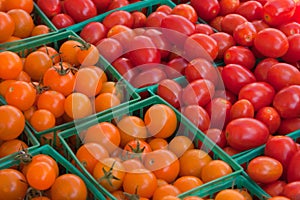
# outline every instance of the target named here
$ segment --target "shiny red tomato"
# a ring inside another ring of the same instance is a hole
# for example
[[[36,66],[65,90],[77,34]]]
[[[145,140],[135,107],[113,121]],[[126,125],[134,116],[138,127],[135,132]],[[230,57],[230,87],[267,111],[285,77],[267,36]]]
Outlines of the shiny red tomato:
[[[198,105],[188,105],[181,110],[182,114],[188,118],[198,129],[202,131],[206,131],[209,127],[210,123],[210,119],[208,114],[204,108]]]
[[[213,63],[203,58],[196,58],[192,60],[191,60],[187,66],[186,67],[184,72],[186,79],[190,82],[191,82],[198,79],[205,79],[209,80],[215,85],[217,84],[219,80],[218,71],[213,65]]]
[[[250,21],[257,20],[261,19],[262,18],[263,8],[262,4],[258,1],[253,0],[249,0],[249,1],[242,2],[238,8],[237,7],[236,13],[241,15],[246,18],[246,19]]]
[[[168,15],[164,12],[160,11],[154,11],[156,12],[152,12],[147,18],[145,24],[146,22],[146,27],[160,27],[161,25],[162,20]]]
[[[47,17],[51,19],[54,16],[62,12],[62,9],[61,4],[59,0],[38,0],[37,3],[37,4],[42,11],[44,12]]]
[[[297,147],[295,142],[289,137],[287,136],[283,136],[277,135],[272,137],[267,141],[264,152],[264,155],[269,156],[273,158],[278,160],[282,165],[284,170],[287,170],[291,160],[294,155],[297,151]]]
[[[282,180],[278,180],[271,183],[265,184],[264,184],[261,186],[263,190],[271,196],[272,196],[272,197],[281,195],[285,186],[287,183],[284,181]],[[278,200],[280,200],[279,198]]]
[[[219,13],[220,9],[220,5],[218,1],[219,0],[191,0],[190,3],[195,9],[199,17],[206,21],[209,21],[216,17]]]
[[[65,28],[74,24],[75,24],[74,20],[73,19],[70,15],[64,13],[60,13],[56,15],[51,19],[51,21],[57,29],[60,29]]]
[[[218,47],[218,52],[217,59],[221,60],[222,59],[224,58],[224,54],[226,50],[232,46],[236,45],[236,41],[234,40],[233,36],[227,33],[223,32],[216,32],[210,35],[217,43]]]
[[[261,60],[260,60],[256,66],[255,65],[254,74],[255,76],[257,81],[267,81],[267,75],[270,68],[275,64],[279,63],[279,61],[277,59],[273,58],[266,58]]]
[[[207,24],[197,23],[195,26],[195,33],[202,33],[208,35],[210,35],[214,33],[214,32],[213,28],[209,25]]]
[[[181,97],[184,104],[185,105],[195,105],[204,106],[208,103],[209,103],[213,96],[214,96],[215,88],[212,82],[208,80],[204,79],[199,79],[197,80],[196,80],[187,85],[183,90],[181,94],[182,95]]]
[[[289,22],[281,25],[277,28],[280,30],[287,36],[289,36],[300,33],[300,24],[297,22],[291,21],[293,22]]]
[[[195,34],[190,35],[185,42],[184,47],[184,51],[186,56],[190,59],[200,58],[204,58],[211,61],[215,60],[218,54],[218,45],[216,41],[213,38],[206,34],[199,33],[195,33]]]
[[[193,23],[196,23],[198,19],[198,16],[195,9],[194,8],[194,7],[189,4],[185,4],[181,3],[181,4],[176,5],[172,10],[170,14],[175,14],[180,15],[185,17]]]
[[[211,121],[210,128],[215,128],[224,129],[228,123],[230,119],[230,113],[231,107],[232,105],[230,101],[223,98],[213,98],[205,107],[205,108],[207,112],[210,117],[210,123]]]
[[[242,46],[232,46],[226,50],[224,54],[224,60],[225,64],[238,64],[249,69],[250,69],[254,68],[256,60],[256,59],[253,53],[249,48]]]
[[[275,95],[275,91],[273,87],[269,84],[265,82],[253,82],[255,83],[250,83],[242,87],[239,93],[238,98],[241,99],[246,99],[250,101],[254,107],[254,110],[257,111],[261,108],[267,106],[271,105],[272,102]]]
[[[86,41],[88,43],[95,45],[102,39],[105,38],[108,30],[107,29],[101,22],[91,22],[84,26],[80,33],[80,37]]]
[[[109,6],[112,1],[113,0],[92,0],[95,5],[97,9],[98,14],[100,14],[107,11]]]
[[[181,101],[180,96],[180,92],[182,91],[182,87],[175,81],[171,79],[164,79],[158,83],[157,90],[157,94],[169,103],[176,108],[178,108],[182,105],[180,105]]]
[[[269,137],[269,131],[265,124],[253,118],[239,118],[231,121],[230,121],[226,127],[225,132],[228,144],[232,147],[238,150],[246,150],[257,147],[261,145],[266,143]]]
[[[247,19],[241,15],[235,13],[232,13],[225,15],[221,22],[221,27],[222,31],[223,31],[232,35],[234,30],[235,30],[237,26],[244,23],[245,22],[247,22]]]
[[[188,66],[189,62],[185,59],[181,57],[176,57],[172,59],[167,63],[167,65],[166,72],[169,78],[176,78],[180,76],[185,74],[185,68]]]
[[[253,44],[254,38],[256,37],[257,31],[254,25],[250,22],[244,22],[236,27],[236,28],[233,32],[233,36],[236,42],[241,45],[244,46],[252,46]]]
[[[296,34],[293,35],[289,36],[288,37],[289,46],[288,50],[285,55],[282,56],[282,59],[287,62],[289,63],[298,62],[300,59],[300,33]]]
[[[136,36],[132,39],[131,44],[129,48],[128,56],[134,66],[138,66],[150,63],[160,63],[161,57],[160,51],[156,48],[155,44],[152,42],[151,38],[146,36],[141,35],[137,35],[139,36]]]
[[[294,0],[270,0],[266,2],[263,7],[263,18],[266,22],[267,23],[272,26],[277,26],[289,21],[292,17],[293,16],[295,11],[296,5]]]
[[[219,15],[223,15],[222,16],[232,13],[236,13],[235,12],[240,5],[240,0],[219,0],[220,10]]]
[[[300,113],[300,86],[298,85],[292,85],[284,88],[278,92],[277,93],[274,98],[273,103],[274,108],[277,109],[277,110],[282,118],[292,118],[299,117]]]
[[[300,181],[300,170],[299,172],[298,167],[300,164],[300,151],[298,150],[299,151],[295,152],[293,156],[292,156],[288,165],[287,174],[287,180],[289,183],[295,181]]]
[[[282,56],[287,52],[289,45],[288,40],[285,34],[279,30],[274,28],[266,28],[258,32],[254,40],[254,46],[258,51],[260,53],[264,56],[268,57],[277,58]]]
[[[294,118],[286,119],[281,120],[281,122],[278,130],[277,133],[281,135],[285,135],[289,133],[293,132],[299,129],[300,129],[300,118],[298,117]]]
[[[282,195],[283,195],[288,198],[292,199],[296,199],[295,200],[299,197],[300,193],[300,181],[293,181],[295,182],[291,182],[287,184],[286,184],[283,190]]]
[[[102,22],[104,26],[108,29],[112,28],[115,25],[124,25],[130,28],[132,28],[133,24],[134,23],[133,18],[130,12],[122,10],[119,10],[112,12],[105,17]]]
[[[97,10],[94,3],[90,0],[64,0],[64,8],[67,14],[71,16],[73,20],[77,23],[88,19],[96,16],[97,14]],[[74,6],[75,5],[77,6]]]
[[[130,82],[134,87],[139,88],[145,87],[151,85],[156,84],[161,81],[167,78],[167,77],[164,71],[160,68],[156,66],[153,66],[157,64],[148,64],[141,67],[140,66],[141,71],[133,78],[132,78]]]
[[[99,52],[109,63],[113,62],[121,56],[123,55],[123,51],[124,51],[123,47],[119,41],[113,38],[109,37],[110,38],[104,38],[97,43],[96,45]]]
[[[246,99],[241,99],[237,101],[231,106],[230,115],[230,120],[247,117],[252,118],[254,117],[254,107],[250,101]]]
[[[249,70],[242,66],[238,64],[229,64],[225,66],[221,73],[222,78],[225,86],[227,89],[235,94],[238,94],[241,88],[246,85],[250,83],[252,83],[256,81],[256,79],[253,73]]]
[[[265,124],[266,124],[270,132],[270,134],[275,134],[278,129],[280,125],[281,121],[280,115],[274,107],[266,106],[268,107],[263,107],[256,112],[255,118],[261,121]]]
[[[209,138],[216,144],[221,148],[224,148],[227,144],[226,136],[225,135],[225,131],[215,128],[210,128],[205,131],[204,132],[205,135]],[[202,147],[201,143],[197,145],[200,147]]]

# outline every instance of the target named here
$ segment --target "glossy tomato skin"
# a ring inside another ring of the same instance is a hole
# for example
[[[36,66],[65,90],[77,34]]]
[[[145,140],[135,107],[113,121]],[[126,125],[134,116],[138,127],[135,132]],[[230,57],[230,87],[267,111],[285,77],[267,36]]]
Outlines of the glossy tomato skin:
[[[247,117],[252,118],[254,117],[254,107],[250,101],[246,99],[240,99],[233,103],[230,110],[230,120],[236,119],[239,118]]]
[[[293,22],[295,21],[291,22],[285,23],[279,26],[278,29],[282,31],[286,36],[289,36],[300,33],[300,24],[297,22]]]
[[[119,24],[124,25],[130,28],[132,28],[134,22],[133,19],[132,14],[127,11],[122,10],[118,10],[118,11],[113,12],[109,14],[104,18],[103,22],[102,22],[104,26],[108,29],[112,28],[115,25]]]
[[[254,70],[254,74],[256,78],[257,81],[267,81],[267,77],[268,71],[273,65],[279,63],[279,61],[277,59],[273,58],[266,58],[262,60],[261,60],[256,66]]]
[[[250,0],[251,1],[246,1],[241,3],[239,7],[237,8],[236,13],[237,13],[245,17],[248,21],[258,20],[262,18],[263,8],[262,4],[258,1]]]
[[[264,184],[261,186],[263,190],[269,194],[269,195],[273,197],[274,196],[278,196],[282,194],[284,188],[287,183],[284,181],[282,180],[278,180],[271,183],[265,184]]]
[[[236,42],[241,45],[244,46],[252,46],[253,44],[254,38],[256,37],[257,31],[254,25],[250,22],[244,22],[236,27],[236,28],[233,32],[233,36]]]
[[[132,40],[130,49],[128,53],[130,59],[134,66],[137,66],[150,63],[160,63],[161,56],[160,52],[156,47],[150,38],[146,36],[141,36],[135,36]]]
[[[255,56],[249,48],[241,46],[232,46],[225,51],[224,56],[224,60],[225,64],[238,64],[250,69],[254,68],[256,60]]]
[[[75,23],[73,19],[70,15],[63,13],[59,13],[59,14],[54,16],[51,20],[51,21],[55,26],[58,30],[59,29],[65,28],[74,24],[75,24]]]
[[[62,9],[61,8],[61,4],[59,0],[47,0],[49,1],[42,0],[38,0],[37,3],[37,4],[39,7],[46,15],[48,17],[51,19],[54,16],[60,13],[61,13]]]
[[[189,62],[184,72],[185,76],[189,82],[191,82],[198,79],[206,79],[211,81],[213,82],[215,86],[218,82],[218,70],[213,65],[213,63],[203,58],[195,58]]]
[[[298,150],[291,158],[291,159],[288,166],[287,173],[287,180],[289,183],[295,181],[300,181],[300,174],[298,166],[300,165],[300,151]]]
[[[204,106],[208,103],[209,103],[213,96],[214,96],[215,88],[212,82],[208,80],[204,79],[200,79],[196,80],[187,85],[183,90],[181,94],[184,105],[191,105],[195,104],[200,106]]]
[[[124,51],[123,47],[119,41],[113,38],[109,37],[110,38],[104,38],[99,41],[96,45],[99,52],[107,61],[111,63],[113,62],[121,56],[123,55],[123,51]]]
[[[140,88],[155,84],[167,78],[167,77],[164,71],[160,68],[151,66],[151,64],[146,65],[142,66],[145,67],[142,71],[138,72],[136,76],[133,78],[132,78],[130,83],[135,87],[138,88]],[[137,69],[136,67],[135,69]]]
[[[226,128],[225,132],[228,144],[232,147],[238,150],[245,150],[260,146],[261,145],[266,143],[269,137],[269,131],[267,127],[261,122],[253,118],[239,118],[233,120],[229,122]]]
[[[280,126],[279,127],[277,133],[281,135],[285,135],[292,132],[297,130],[300,129],[300,118],[298,117],[299,118],[295,118],[285,119],[281,120]]]
[[[67,14],[69,14],[73,19],[76,23],[86,20],[97,15],[97,10],[94,4],[91,0],[65,0],[64,3],[64,8]],[[74,6],[75,5],[77,6]]]
[[[185,69],[188,65],[190,63],[185,59],[181,57],[177,57],[172,59],[167,63],[168,68],[167,66],[166,71],[169,78],[175,78],[185,74]]]
[[[277,26],[289,21],[294,14],[295,10],[295,1],[291,0],[271,0],[267,1],[263,8],[263,18],[269,25],[273,26]]]
[[[206,21],[209,21],[216,17],[219,13],[220,9],[220,5],[218,1],[216,0],[191,0],[191,4],[195,9],[199,17]]]
[[[256,79],[252,72],[244,67],[238,64],[229,64],[225,66],[221,73],[222,78],[225,86],[227,89],[235,94],[238,94],[241,88],[246,85],[250,83],[252,83],[256,81]]]
[[[84,26],[80,33],[80,37],[86,41],[87,42],[96,45],[101,39],[105,38],[108,30],[107,29],[101,22],[90,22],[90,23]]]
[[[287,170],[290,162],[294,155],[297,151],[297,147],[296,144],[290,137],[286,136],[281,136],[277,135],[272,137],[267,141],[264,152],[264,155],[269,156],[273,158],[278,160],[283,165],[283,169],[286,170]]]
[[[288,86],[277,92],[273,100],[273,105],[276,110],[277,108],[277,110],[282,118],[292,118],[299,117],[300,115],[300,86],[298,85],[290,85],[292,86]]]
[[[158,95],[164,99],[169,103],[176,108],[179,108],[180,106],[181,101],[180,98],[180,93],[182,90],[182,88],[178,83],[171,79],[164,79],[158,83],[157,92]]]
[[[223,31],[232,35],[234,30],[235,30],[237,26],[246,22],[247,22],[247,19],[241,15],[235,13],[231,13],[226,15],[225,15],[221,22],[221,27],[222,31]]]
[[[289,46],[288,50],[285,55],[282,56],[282,59],[287,62],[291,63],[299,61],[300,57],[300,33],[296,34],[293,35],[289,36],[288,37]]]
[[[254,82],[256,83],[252,83],[248,84],[241,88],[240,92],[239,93],[239,99],[246,99],[250,101],[253,105],[256,112],[257,111],[261,108],[267,106],[268,106],[272,103],[275,93],[275,91],[273,87],[269,84],[265,82]]]
[[[267,57],[276,58],[283,56],[287,51],[289,46],[288,40],[285,34],[279,30],[274,28],[266,28],[258,32],[254,40],[254,47],[263,55]]]
[[[267,107],[263,107],[256,112],[255,118],[261,121],[266,124],[270,132],[270,134],[272,134],[276,133],[276,132],[280,126],[281,120],[280,116],[276,109],[271,106],[265,106]]]
[[[217,43],[218,47],[218,52],[217,59],[223,59],[225,51],[232,46],[236,45],[236,41],[234,40],[233,36],[227,33],[223,32],[216,32],[210,35]]]
[[[181,110],[182,114],[188,118],[198,129],[202,131],[206,131],[209,127],[210,123],[210,119],[208,114],[204,108],[198,105],[190,105],[186,106]]]
[[[286,184],[283,190],[282,195],[286,196],[288,198],[297,200],[296,199],[299,197],[300,193],[300,181],[293,181],[295,182],[291,182],[287,184]]]

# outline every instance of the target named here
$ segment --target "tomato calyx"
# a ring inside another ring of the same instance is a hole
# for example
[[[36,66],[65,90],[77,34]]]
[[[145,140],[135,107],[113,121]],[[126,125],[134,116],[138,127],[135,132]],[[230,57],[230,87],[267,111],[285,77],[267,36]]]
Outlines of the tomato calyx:
[[[140,199],[140,195],[137,194],[138,187],[136,187],[135,192],[134,194],[129,194],[131,193],[124,192],[124,194],[126,198],[126,199],[131,200],[139,200]]]
[[[27,164],[31,162],[32,160],[32,156],[33,155],[29,154],[28,149],[22,147],[22,151],[21,149],[14,158],[16,160],[20,161],[22,163]]]
[[[36,189],[32,187],[29,187],[27,190],[26,195],[24,199],[25,200],[29,200],[35,197],[42,197],[43,195],[42,191]]]
[[[114,166],[116,162],[114,161],[111,167],[107,170],[103,167],[102,170],[104,175],[98,179],[98,182],[100,182],[104,180],[108,182],[110,186],[113,186],[112,180],[117,180],[117,181],[121,180],[117,177],[113,175],[113,172]]]
[[[60,66],[58,68],[54,66],[52,66],[55,70],[60,76],[64,76],[71,72],[72,74],[74,70],[75,71],[78,71],[78,69],[74,67],[69,67],[65,68],[63,64],[63,61],[60,61],[58,65]]]
[[[31,82],[32,85],[36,91],[36,94],[41,94],[45,91],[49,90],[51,88],[47,86],[43,86],[42,83],[42,81],[41,80],[36,84],[33,82]]]
[[[81,51],[86,50],[88,50],[91,46],[91,44],[84,41],[83,39],[76,37],[70,35],[68,38],[72,40],[78,41],[81,45],[77,45],[73,47],[79,47]]]

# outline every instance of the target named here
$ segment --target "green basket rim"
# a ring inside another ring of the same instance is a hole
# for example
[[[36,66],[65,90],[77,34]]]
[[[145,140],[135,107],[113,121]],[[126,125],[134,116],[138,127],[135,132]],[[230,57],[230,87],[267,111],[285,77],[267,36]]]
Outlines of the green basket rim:
[[[74,166],[52,147],[47,144],[33,149],[30,149],[28,153],[32,155],[43,154],[49,155],[50,156],[56,160],[56,162],[63,166],[64,168],[73,174],[77,175],[78,176],[85,182],[87,189],[95,195],[95,198],[100,199],[105,199],[105,198],[102,193],[95,188],[90,182],[87,177],[86,177]],[[0,169],[3,169],[8,168],[12,166],[17,165],[21,162],[13,158],[11,159],[0,163]]]
[[[160,103],[168,105],[164,100],[157,96],[152,96],[147,98],[130,105],[129,108],[122,108],[115,110],[115,113],[109,113],[105,115],[99,116],[99,118],[94,120],[89,121],[86,123],[63,131],[58,134],[64,150],[68,152],[75,163],[80,165],[80,163],[76,157],[75,154],[65,140],[67,138],[75,134],[76,135],[81,131],[97,123],[113,119],[116,116],[121,116],[126,113],[131,112],[144,108],[151,105]],[[221,179],[224,178],[225,179],[236,174],[240,174],[243,170],[241,166],[232,159],[222,149],[215,145],[210,139],[206,138],[204,134],[191,123],[188,119],[181,115],[180,111],[174,110],[177,116],[180,116],[181,122],[188,127],[190,132],[194,133],[194,137],[198,140],[205,141],[206,147],[211,149],[218,158],[225,161],[232,167],[233,171],[232,173],[224,177],[219,178]],[[87,170],[81,165],[80,168],[89,178],[105,195],[114,200],[115,199],[110,192],[105,189],[99,184],[97,182]]]

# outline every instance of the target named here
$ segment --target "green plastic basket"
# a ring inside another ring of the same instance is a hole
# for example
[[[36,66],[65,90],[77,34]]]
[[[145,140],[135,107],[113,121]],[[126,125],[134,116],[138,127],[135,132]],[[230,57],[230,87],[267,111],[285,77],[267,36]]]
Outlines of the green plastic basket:
[[[231,177],[226,180],[220,180],[208,183],[204,186],[200,188],[196,188],[184,193],[181,194],[177,197],[182,198],[184,198],[190,196],[196,196],[203,197],[214,198],[215,195],[222,190],[227,189],[238,189],[245,190],[250,194],[253,199],[265,200],[269,198],[269,196],[255,183],[249,178],[241,175],[237,175]]]
[[[67,130],[63,131],[59,134],[65,155],[65,157],[71,160],[75,161],[76,166],[78,166],[83,173],[90,179],[93,184],[109,198],[115,200],[116,198],[99,184],[92,176],[84,167],[76,157],[76,151],[82,143],[79,136],[81,132],[94,125],[100,122],[113,122],[115,120],[120,118],[125,115],[132,115],[137,116],[143,119],[146,109],[153,105],[158,104],[164,104],[169,105],[168,103],[157,96],[152,96],[148,98],[140,101],[133,104],[128,107],[123,107],[115,111],[99,117],[96,119]],[[208,150],[212,151],[215,159],[219,159],[223,160],[229,164],[233,170],[233,173],[230,174],[221,178],[225,180],[242,172],[242,168],[234,161],[223,151],[217,146],[194,126],[193,126],[189,120],[183,116],[178,111],[173,109],[176,114],[178,122],[178,126],[175,132],[172,137],[179,134],[193,137],[195,146],[199,148],[199,141],[205,143],[206,148],[201,148],[204,150]],[[68,142],[72,141],[71,146]],[[75,139],[76,142],[74,142],[74,137]]]
[[[76,175],[80,177],[85,183],[87,187],[89,194],[87,200],[104,200],[105,198],[101,192],[97,190],[91,182],[75,167],[67,160],[53,148],[49,145],[44,145],[42,146],[34,149],[30,149],[28,153],[32,156],[40,154],[43,154],[51,156],[58,163],[60,171],[60,175],[68,173],[71,173]],[[12,158],[4,162],[0,162],[0,169],[4,169],[19,165],[20,161],[16,159]]]
[[[35,36],[33,36],[19,40],[11,42],[3,43],[0,44],[0,52],[2,51],[9,50],[14,47],[17,46],[21,46],[24,48],[26,47],[26,43],[30,41],[34,41],[38,39],[42,38],[48,35],[52,35],[56,33],[57,31],[57,29],[47,17],[41,10],[34,1],[34,6],[33,10],[31,14],[33,18],[34,22],[35,25],[42,24],[43,24],[49,27],[50,31],[49,33]]]
[[[37,139],[27,125],[26,124],[23,131],[17,139],[19,139],[27,144],[28,146],[27,150],[30,150],[39,147],[40,145],[39,141]],[[14,157],[17,153],[16,153],[0,158],[0,163],[5,162],[5,161],[10,159]],[[5,103],[4,99],[0,96],[0,106],[3,105],[5,105]],[[21,148],[20,150],[22,150]]]
[[[43,137],[47,134],[53,134],[53,140],[47,142],[56,148],[57,140],[57,133],[61,131],[72,127],[76,124],[79,124],[85,121],[88,121],[97,116],[100,115],[111,112],[119,107],[123,105],[127,105],[131,104],[140,99],[139,94],[135,92],[132,86],[112,67],[107,62],[103,57],[100,57],[99,61],[96,65],[103,69],[107,76],[109,81],[114,81],[118,83],[117,86],[118,90],[120,91],[123,97],[123,100],[120,105],[114,107],[110,109],[105,110],[98,113],[95,113],[88,117],[61,124],[53,128],[38,132],[27,122],[28,127],[32,130],[34,134],[41,143],[44,143],[44,139]],[[17,46],[13,47],[11,51],[18,52],[21,56],[24,52],[29,50],[32,51],[44,45],[52,46],[56,49],[59,49],[60,44],[65,41],[71,36],[80,37],[72,31],[63,31],[58,33],[54,35],[48,35],[48,37],[45,37],[38,40],[33,41],[29,41],[26,45],[25,50],[23,46]]]

